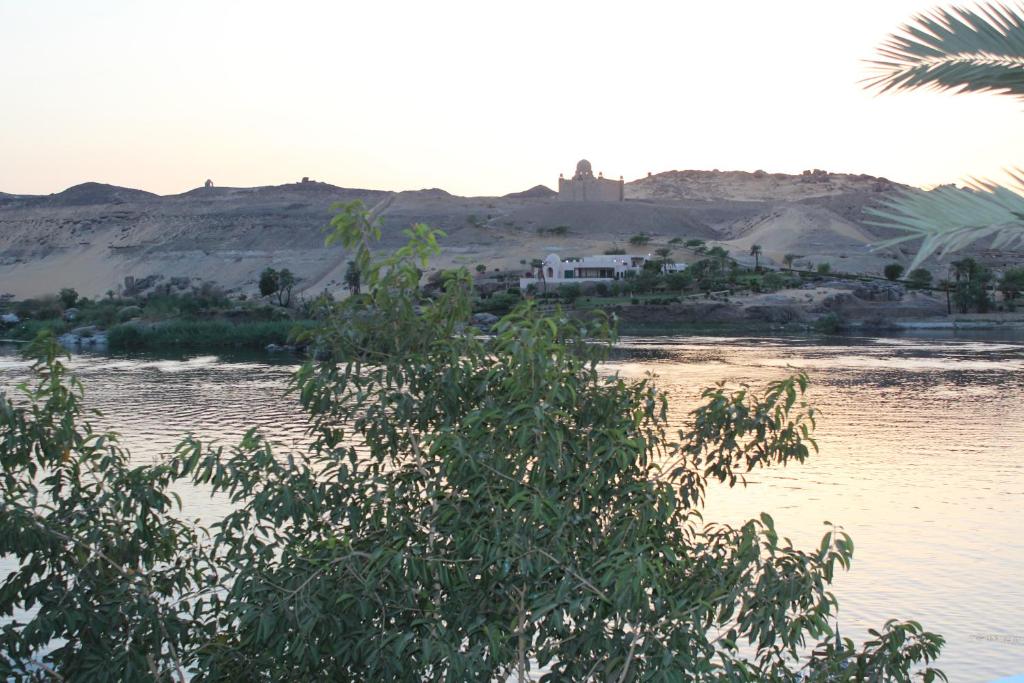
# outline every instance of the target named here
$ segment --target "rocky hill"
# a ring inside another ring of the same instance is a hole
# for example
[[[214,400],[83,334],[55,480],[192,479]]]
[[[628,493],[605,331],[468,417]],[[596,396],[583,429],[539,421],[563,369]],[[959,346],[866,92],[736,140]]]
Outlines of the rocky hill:
[[[763,246],[764,260],[781,262],[784,253],[799,253],[807,263],[831,262],[834,269],[878,273],[891,256],[870,252],[866,246],[880,235],[864,223],[863,209],[899,187],[885,179],[814,171],[801,175],[673,170],[628,183],[622,203],[561,202],[543,185],[503,197],[458,197],[439,189],[399,192],[384,217],[382,249],[402,244],[402,229],[420,221],[445,230],[444,254],[437,267],[485,264],[488,270],[523,271],[523,263],[554,251],[566,256],[599,253],[613,246],[644,253],[677,238],[719,243],[743,259],[754,242]],[[247,188],[202,187],[178,195],[160,196],[133,189],[87,182],[51,196],[0,195],[0,292],[24,298],[72,287],[91,297],[119,287],[128,278],[143,280],[212,281],[234,291],[254,293],[260,270],[268,266],[292,269],[306,293],[340,289],[346,260],[341,250],[322,247],[333,204],[358,199],[371,206],[391,193],[375,190],[343,188],[308,180],[287,185]],[[629,247],[628,239],[640,231],[653,237],[644,248]],[[693,257],[676,246],[681,261]]]

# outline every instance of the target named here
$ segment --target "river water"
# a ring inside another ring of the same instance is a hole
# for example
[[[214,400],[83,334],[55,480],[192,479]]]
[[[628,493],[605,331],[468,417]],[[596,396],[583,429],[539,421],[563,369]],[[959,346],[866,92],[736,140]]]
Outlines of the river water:
[[[853,536],[856,550],[852,570],[839,576],[834,587],[841,606],[840,625],[843,634],[859,641],[889,618],[916,619],[948,640],[940,665],[954,681],[986,681],[1024,671],[1024,340],[981,338],[831,338],[827,340],[747,337],[627,337],[607,369],[636,379],[654,372],[657,384],[669,394],[671,419],[682,425],[703,388],[721,380],[761,387],[800,368],[811,375],[810,401],[821,411],[816,434],[821,452],[802,465],[752,472],[745,488],[714,487],[709,491],[706,520],[739,523],[766,511],[774,516],[778,530],[800,547],[815,548],[829,520]],[[70,364],[87,387],[87,403],[105,412],[104,424],[119,431],[139,462],[157,460],[189,432],[230,445],[253,425],[283,444],[302,444],[304,418],[292,399],[281,397],[294,364],[207,356],[167,359],[76,356]],[[193,490],[183,492],[187,515],[211,519],[225,511],[224,502]],[[8,389],[25,376],[26,364],[10,353],[0,357],[0,383]]]

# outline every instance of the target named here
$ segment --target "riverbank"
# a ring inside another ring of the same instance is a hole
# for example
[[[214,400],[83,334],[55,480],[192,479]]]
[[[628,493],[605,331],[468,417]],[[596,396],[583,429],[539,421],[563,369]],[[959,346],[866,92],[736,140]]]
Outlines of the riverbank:
[[[769,292],[726,292],[695,294],[646,293],[628,297],[585,295],[562,301],[541,302],[540,306],[582,317],[601,311],[615,316],[622,335],[657,336],[684,335],[709,336],[871,334],[983,330],[1024,334],[1024,314],[1004,311],[981,314],[947,314],[948,303],[942,292],[908,289],[899,283],[858,281],[838,278],[819,278],[796,287]],[[245,351],[260,352],[288,350],[296,332],[313,327],[308,304],[289,309],[251,301],[230,301],[222,296],[207,296],[194,292],[167,297],[75,302],[76,306],[57,306],[56,297],[13,308],[32,317],[20,320],[15,312],[5,313],[0,338],[28,341],[44,329],[54,333],[67,349],[103,352]],[[478,299],[473,324],[485,331],[521,298],[507,293]]]
[[[42,331],[49,331],[69,350],[125,352],[156,351],[221,351],[226,350],[263,351],[272,346],[285,347],[297,332],[311,328],[314,324],[312,320],[242,321],[177,319],[153,322],[133,322],[117,324],[105,329],[93,325],[73,327],[61,321],[29,321],[6,329],[0,337],[11,342],[29,342]]]

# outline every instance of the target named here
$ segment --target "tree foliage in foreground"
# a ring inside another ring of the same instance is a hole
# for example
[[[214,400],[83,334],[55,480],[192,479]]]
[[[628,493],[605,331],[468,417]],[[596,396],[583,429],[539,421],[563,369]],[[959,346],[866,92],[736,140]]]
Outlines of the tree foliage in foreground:
[[[923,89],[957,93],[986,92],[1008,95],[1018,99],[1024,96],[1024,7],[990,2],[973,7],[941,8],[919,14],[898,33],[893,34],[878,48],[878,58],[870,62],[873,72],[866,85],[881,92]],[[987,180],[972,179],[969,189],[943,187],[927,192],[902,192],[879,208],[868,211],[876,218],[873,224],[898,230],[901,235],[875,245],[875,249],[884,249],[917,239],[922,239],[920,249],[907,270],[914,270],[927,258],[938,251],[945,253],[959,250],[981,239],[989,239],[992,250],[1024,246],[1024,173],[1017,171],[1009,174],[1013,181],[1013,187],[1004,187]]]
[[[467,329],[471,297],[470,276],[460,270],[434,300],[420,295],[419,275],[437,249],[435,230],[415,225],[407,246],[380,259],[369,252],[379,227],[351,204],[335,221],[334,239],[351,252],[363,279],[365,293],[326,305],[325,323],[309,339],[321,352],[297,372],[291,389],[308,413],[309,449],[285,450],[251,430],[231,449],[189,437],[161,464],[133,466],[113,435],[96,433],[84,418],[79,387],[44,341],[37,345],[36,386],[0,403],[0,449],[4,484],[0,492],[0,550],[17,564],[0,589],[0,614],[16,616],[0,632],[0,676],[74,680],[275,681],[288,680],[519,681],[543,669],[543,681],[679,681],[912,680],[911,670],[934,659],[944,641],[913,622],[888,622],[860,647],[834,637],[835,598],[828,590],[836,570],[849,566],[854,547],[845,532],[829,527],[819,547],[800,551],[781,536],[767,513],[738,527],[705,522],[699,513],[710,482],[738,483],[752,469],[803,461],[813,452],[813,411],[802,402],[807,380],[801,375],[772,384],[762,393],[711,387],[683,430],[671,435],[665,396],[648,380],[627,380],[599,369],[615,337],[607,321],[546,317],[528,302],[501,320],[491,338],[481,339]],[[205,533],[175,513],[170,485],[194,483],[229,497],[234,509]],[[932,681],[941,673],[928,668],[917,675]]]

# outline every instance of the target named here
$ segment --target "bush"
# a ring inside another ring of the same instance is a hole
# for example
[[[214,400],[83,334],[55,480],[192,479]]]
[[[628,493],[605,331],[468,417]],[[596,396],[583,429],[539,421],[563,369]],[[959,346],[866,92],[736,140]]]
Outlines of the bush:
[[[14,311],[20,318],[25,319],[47,320],[58,319],[62,317],[64,312],[64,308],[59,298],[55,295],[51,295],[32,299],[28,299],[18,302],[14,306]]]
[[[816,332],[823,334],[830,335],[839,333],[843,328],[843,324],[840,318],[834,313],[828,313],[815,321],[814,326]]]
[[[474,304],[474,311],[479,312],[502,313],[506,313],[522,301],[522,296],[518,290],[510,290],[502,292],[498,292],[487,298],[478,300]]]
[[[582,293],[582,287],[578,284],[573,283],[569,284],[563,284],[558,287],[558,296],[569,305],[572,306]]]
[[[816,270],[818,274],[822,274],[823,275],[831,273],[831,264],[827,262],[823,262],[818,264],[817,265]]]
[[[610,294],[610,288],[608,284],[603,282],[599,282],[594,285],[594,291],[597,296],[604,297],[608,297]]]
[[[769,291],[776,291],[797,285],[799,282],[794,283],[792,279],[774,271],[765,274],[762,279],[763,288]]]
[[[629,239],[629,243],[634,246],[642,246],[646,245],[650,242],[651,238],[647,235],[643,233],[639,233],[634,235]]]
[[[121,322],[126,322],[134,318],[140,317],[144,311],[140,306],[130,305],[120,309],[118,313],[118,320]]]
[[[929,270],[922,268],[918,268],[911,271],[908,275],[907,280],[910,287],[918,289],[925,289],[930,287],[932,282],[932,274]]]
[[[886,278],[891,281],[896,281],[900,278],[904,271],[904,268],[901,264],[895,263],[884,266],[883,273]]]
[[[72,288],[62,288],[59,293],[58,296],[62,304],[65,309],[75,307],[79,299],[79,296],[76,290]]]
[[[235,349],[261,350],[270,344],[286,344],[297,327],[308,327],[308,323],[297,324],[292,321],[278,321],[233,323],[221,320],[201,321],[178,320],[152,325],[122,324],[113,326],[108,332],[109,349],[116,351],[143,350],[202,350]]]

